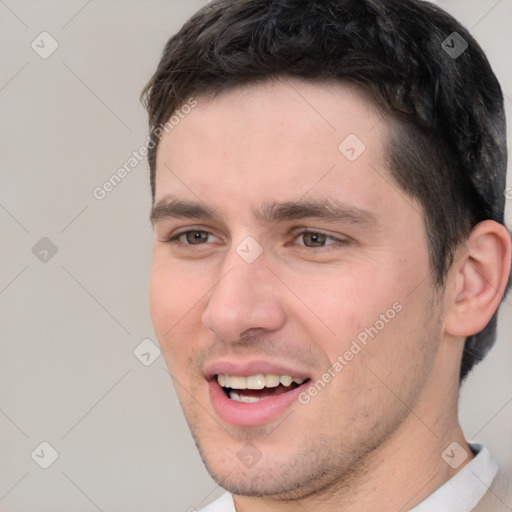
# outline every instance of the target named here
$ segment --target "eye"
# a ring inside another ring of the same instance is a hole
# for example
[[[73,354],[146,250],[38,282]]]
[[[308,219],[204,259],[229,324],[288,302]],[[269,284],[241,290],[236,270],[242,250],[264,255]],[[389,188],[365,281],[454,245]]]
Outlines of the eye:
[[[219,239],[211,234],[210,232],[202,230],[190,230],[174,236],[171,240],[176,240],[184,244],[191,245],[196,245],[205,244],[211,242],[219,241]]]
[[[309,248],[325,247],[326,246],[335,244],[343,241],[334,237],[321,232],[311,231],[306,231],[299,234],[295,239],[297,245]]]

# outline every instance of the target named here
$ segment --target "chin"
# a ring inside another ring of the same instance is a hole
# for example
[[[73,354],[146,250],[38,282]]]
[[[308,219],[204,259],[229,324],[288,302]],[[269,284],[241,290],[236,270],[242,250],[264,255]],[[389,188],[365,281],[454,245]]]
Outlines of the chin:
[[[237,455],[240,450],[238,441],[232,441],[238,446],[228,446],[219,449],[219,442],[198,442],[196,437],[196,442],[202,459],[210,475],[217,484],[234,495],[254,497],[263,497],[276,500],[294,500],[307,497],[334,486],[341,486],[344,479],[350,480],[349,476],[355,469],[354,461],[334,461],[327,452],[322,450],[316,452],[313,446],[306,450],[303,444],[301,451],[295,454],[278,452],[275,447],[270,446],[261,454],[261,458],[251,467],[246,467]]]

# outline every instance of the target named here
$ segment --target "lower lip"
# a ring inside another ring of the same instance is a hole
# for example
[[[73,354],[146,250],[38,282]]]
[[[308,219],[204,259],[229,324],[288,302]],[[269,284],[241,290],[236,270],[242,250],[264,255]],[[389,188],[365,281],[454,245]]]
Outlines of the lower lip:
[[[237,426],[248,427],[252,427],[264,425],[276,419],[286,411],[294,402],[298,401],[298,396],[309,383],[305,383],[288,392],[266,398],[257,402],[249,403],[238,402],[228,398],[221,387],[216,380],[209,381],[210,398],[214,408],[218,415],[223,421]]]

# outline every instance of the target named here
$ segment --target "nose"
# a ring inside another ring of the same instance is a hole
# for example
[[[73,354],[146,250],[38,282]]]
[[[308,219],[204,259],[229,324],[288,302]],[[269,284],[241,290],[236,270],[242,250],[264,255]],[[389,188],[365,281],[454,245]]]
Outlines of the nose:
[[[262,256],[252,263],[246,263],[236,253],[225,262],[223,275],[214,287],[202,316],[202,322],[205,327],[210,330],[220,339],[227,342],[235,342],[240,340],[245,336],[265,333],[279,330],[284,325],[286,318],[285,311],[279,295],[278,281],[266,265]]]

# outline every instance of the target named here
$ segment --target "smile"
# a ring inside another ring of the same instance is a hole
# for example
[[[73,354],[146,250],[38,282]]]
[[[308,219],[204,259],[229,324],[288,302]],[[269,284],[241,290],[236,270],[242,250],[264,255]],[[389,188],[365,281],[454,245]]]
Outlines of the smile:
[[[289,375],[265,374],[259,374],[247,376],[242,376],[222,374],[218,374],[216,377],[218,383],[222,388],[226,396],[233,401],[241,403],[254,403],[289,392],[304,383],[307,379],[299,377],[293,377]]]
[[[311,382],[311,377],[303,371],[268,361],[219,361],[211,364],[205,368],[204,374],[210,400],[214,412],[218,419],[225,423],[240,427],[254,427],[266,425],[278,420],[298,403],[298,396]]]

